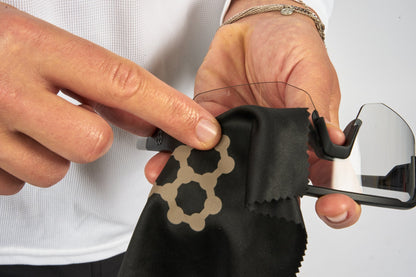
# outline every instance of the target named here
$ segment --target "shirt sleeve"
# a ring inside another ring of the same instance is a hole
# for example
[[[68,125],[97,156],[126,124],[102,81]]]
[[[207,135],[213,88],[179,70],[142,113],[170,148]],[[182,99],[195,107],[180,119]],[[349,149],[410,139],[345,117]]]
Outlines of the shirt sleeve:
[[[332,0],[304,0],[304,3],[307,5],[316,12],[319,17],[324,25],[328,25],[329,19],[333,9],[333,5],[334,1]]]
[[[304,0],[304,3],[314,10],[320,18],[323,24],[326,25],[328,24],[329,18],[332,12],[333,6],[333,0]],[[222,24],[226,13],[230,5],[231,1],[232,0],[226,0],[222,14],[221,18],[220,25]],[[276,3],[278,3],[278,0],[276,0]]]
[[[224,18],[227,12],[232,0],[226,0],[224,6],[221,17],[220,22],[220,24],[221,26],[224,20]]]

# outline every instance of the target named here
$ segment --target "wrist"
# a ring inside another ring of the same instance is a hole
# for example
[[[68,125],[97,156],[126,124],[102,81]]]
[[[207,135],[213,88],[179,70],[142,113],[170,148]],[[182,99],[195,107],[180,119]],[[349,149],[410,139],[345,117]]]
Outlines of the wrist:
[[[228,19],[242,11],[251,8],[255,6],[267,5],[272,4],[280,4],[291,5],[295,6],[302,7],[302,4],[292,0],[232,0],[230,5],[226,13],[225,14],[224,21],[228,20]]]
[[[304,22],[314,25],[323,41],[324,41],[325,37],[324,31],[325,27],[316,13],[301,0],[281,0],[277,3],[278,0],[270,0],[242,1],[236,0],[231,2],[228,12],[225,17],[224,25],[245,21],[251,24],[255,23],[256,21],[260,21],[275,20],[281,21],[282,17],[292,17]]]

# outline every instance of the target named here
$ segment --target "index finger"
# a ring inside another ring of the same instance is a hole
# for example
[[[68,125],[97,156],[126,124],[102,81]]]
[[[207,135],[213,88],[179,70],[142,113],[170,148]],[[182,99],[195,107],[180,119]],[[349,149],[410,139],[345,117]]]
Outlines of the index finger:
[[[179,140],[193,147],[200,149],[207,149],[212,147],[218,142],[220,135],[220,126],[211,114],[189,98],[158,79],[149,72],[134,63],[90,42],[51,25],[45,26],[49,34],[38,41],[39,45],[47,54],[47,58],[38,57],[40,62],[39,68],[41,76],[62,88],[68,89],[86,98],[104,105],[126,111],[162,129]],[[37,24],[45,24],[43,21]]]

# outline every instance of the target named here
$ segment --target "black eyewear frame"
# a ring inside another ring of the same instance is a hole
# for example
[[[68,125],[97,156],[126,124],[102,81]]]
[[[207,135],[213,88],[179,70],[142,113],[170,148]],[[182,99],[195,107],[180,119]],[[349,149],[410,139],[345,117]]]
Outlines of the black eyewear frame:
[[[392,197],[360,192],[354,192],[331,188],[328,186],[321,186],[307,185],[305,194],[311,196],[318,197],[329,194],[336,193],[341,193],[350,197],[360,204],[382,207],[402,209],[408,209],[416,206],[416,182],[415,178],[416,174],[416,157],[413,149],[413,153],[409,153],[410,159],[409,163],[401,164],[396,164],[385,176],[375,175],[360,175],[362,186],[375,188],[379,190],[403,192],[407,193],[409,197],[405,201]],[[333,161],[339,159],[347,159],[350,155],[363,122],[360,118],[363,106],[355,119],[350,122],[344,130],[346,138],[344,145],[336,145],[330,140],[326,124],[324,118],[320,116],[309,93],[302,89],[284,82],[263,82],[259,83],[240,85],[212,90],[201,93],[196,97],[202,95],[206,96],[210,93],[221,93],[221,91],[232,89],[247,88],[247,86],[263,86],[281,84],[288,86],[300,92],[306,93],[311,102],[313,108],[310,127],[309,138],[309,143],[317,156],[321,159],[328,161]],[[153,136],[146,139],[138,139],[137,148],[142,150],[161,151],[166,151],[171,152],[182,143],[171,137],[161,130],[157,130]],[[407,133],[414,150],[414,138],[410,128],[404,120],[395,112],[383,104],[378,104],[390,110],[393,115],[397,117],[406,128],[408,128]]]

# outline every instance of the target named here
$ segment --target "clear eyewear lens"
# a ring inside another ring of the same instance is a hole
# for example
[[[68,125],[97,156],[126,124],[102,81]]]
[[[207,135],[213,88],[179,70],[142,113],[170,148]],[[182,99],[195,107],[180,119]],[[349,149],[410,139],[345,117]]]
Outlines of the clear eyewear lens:
[[[413,199],[415,191],[414,168],[415,142],[413,134],[410,128],[407,124],[399,115],[386,105],[379,103],[362,105],[357,117],[362,123],[352,150],[350,157],[344,160],[340,159],[335,159],[331,162],[327,161],[320,162],[327,167],[328,176],[317,179],[314,185],[322,186],[337,190],[387,198],[396,199],[402,202],[406,202]]]
[[[233,108],[244,105],[255,105],[265,107],[274,107],[278,106],[285,107],[294,107],[310,108],[310,112],[316,109],[309,93],[305,90],[294,85],[280,81],[275,81],[271,82],[262,82],[229,86],[210,90],[202,92],[196,92],[194,99],[197,103],[212,102],[220,104],[229,108]],[[297,104],[302,103],[300,106]]]
[[[199,103],[209,104],[211,109],[219,114],[233,108],[244,105],[254,105],[267,107],[308,108],[312,116],[311,131],[309,140],[311,152],[316,154],[311,161],[310,172],[310,185],[306,190],[308,195],[319,196],[335,192],[344,193],[361,203],[379,206],[402,208],[410,208],[416,205],[415,188],[415,141],[412,131],[405,121],[395,112],[384,104],[366,104],[361,108],[357,117],[346,129],[346,144],[342,146],[335,145],[330,141],[325,122],[323,118],[319,116],[310,93],[296,86],[283,82],[259,82],[232,86],[196,93],[194,100]],[[138,142],[138,149],[162,151],[171,151],[179,142],[160,131],[148,140]]]
[[[414,193],[414,184],[412,184],[410,168],[412,158],[415,154],[415,143],[413,134],[410,128],[404,120],[395,112],[387,106],[383,104],[367,104],[362,107],[358,115],[362,122],[363,122],[357,139],[357,143],[360,155],[360,159],[361,169],[360,174],[364,193],[395,198],[405,202],[412,198]]]

